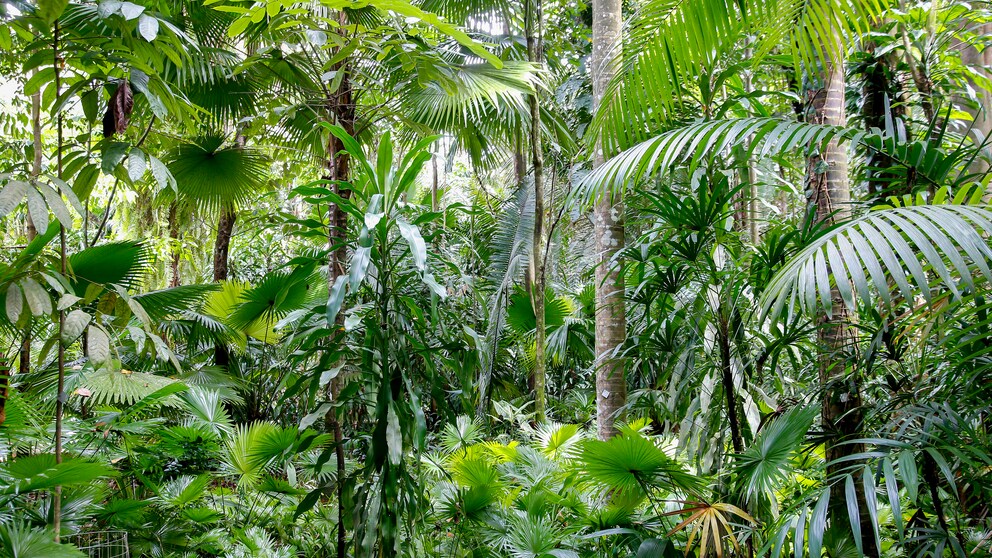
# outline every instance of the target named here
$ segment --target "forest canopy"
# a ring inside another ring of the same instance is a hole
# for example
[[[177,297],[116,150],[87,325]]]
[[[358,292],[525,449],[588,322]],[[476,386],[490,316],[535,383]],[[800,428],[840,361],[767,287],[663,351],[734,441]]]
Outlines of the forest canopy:
[[[970,557],[992,555],[992,57],[992,4],[913,0],[3,0],[0,11],[0,558],[624,557],[637,558]]]

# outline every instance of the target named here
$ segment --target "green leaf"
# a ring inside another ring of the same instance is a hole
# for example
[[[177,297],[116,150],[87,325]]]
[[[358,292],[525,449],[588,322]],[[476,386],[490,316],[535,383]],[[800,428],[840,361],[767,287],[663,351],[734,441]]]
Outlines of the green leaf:
[[[145,11],[145,7],[126,1],[121,3],[120,10],[121,15],[127,20],[132,20],[137,18]]]
[[[60,224],[67,229],[71,229],[74,223],[73,219],[66,204],[62,199],[58,192],[44,185],[39,185],[37,190],[42,194],[49,210],[53,213]]]
[[[101,168],[104,174],[112,174],[118,165],[125,157],[130,147],[127,143],[119,142],[112,142],[103,148],[101,160]]]
[[[54,534],[48,529],[33,528],[17,520],[0,525],[0,556],[15,558],[85,558],[88,556],[71,545],[55,543]]]
[[[406,241],[409,246],[414,262],[416,268],[423,273],[427,268],[427,255],[426,244],[417,226],[408,223],[402,219],[397,219],[397,223],[401,235]]]
[[[26,182],[20,181],[9,181],[0,192],[0,217],[3,217],[11,213],[24,199],[31,186]]]
[[[159,30],[159,23],[156,18],[143,13],[139,18],[138,23],[138,28],[139,32],[144,39],[149,42],[154,41],[158,34]]]
[[[108,362],[110,358],[110,339],[103,329],[92,324],[88,329],[87,340],[88,357],[96,364],[103,364]]]
[[[24,93],[27,96],[33,95],[39,91],[45,86],[53,81],[55,76],[54,68],[50,67],[46,67],[36,72],[25,82]]]
[[[87,484],[112,473],[112,469],[101,463],[86,459],[67,459],[57,464],[54,454],[38,454],[26,457],[20,457],[0,467],[0,478],[5,482],[0,482],[0,494],[23,494],[39,490],[46,490],[60,485],[64,487]]]
[[[16,284],[10,284],[6,292],[6,301],[5,299],[6,314],[10,322],[16,324],[23,310],[23,300],[21,288]]]
[[[642,487],[664,486],[681,490],[698,488],[696,479],[683,470],[680,464],[668,456],[652,441],[638,434],[626,433],[613,437],[608,441],[586,440],[579,457],[584,469],[591,479],[623,494],[642,494]]]
[[[403,453],[403,438],[398,417],[392,405],[390,405],[388,410],[386,430],[386,438],[388,454],[388,458],[391,464],[398,465],[402,459]]]
[[[845,493],[849,522],[853,538],[859,553],[863,553],[863,544],[861,530],[861,522],[859,512],[859,505],[852,475],[846,475],[845,480]]]
[[[128,155],[128,176],[133,181],[139,181],[145,172],[147,167],[147,162],[145,153],[140,148],[132,148]]]
[[[40,316],[52,313],[52,303],[51,298],[46,290],[36,281],[29,277],[21,280],[21,286],[29,307],[34,316]]]
[[[45,200],[39,192],[33,188],[29,188],[26,195],[27,203],[28,213],[33,222],[37,230],[44,230],[48,228],[49,220],[49,211]]]
[[[54,23],[64,12],[68,5],[68,0],[38,0],[37,12],[40,17],[49,24]]]
[[[101,18],[106,18],[119,12],[123,3],[121,0],[101,0],[98,6],[98,13]]]
[[[81,310],[77,309],[67,314],[65,318],[64,325],[62,329],[62,339],[64,344],[68,344],[80,337],[85,329],[89,324],[91,318],[89,314]]]
[[[154,156],[148,154],[148,161],[151,172],[160,190],[164,190],[169,187],[173,192],[178,192],[177,187],[176,180],[163,162]]]

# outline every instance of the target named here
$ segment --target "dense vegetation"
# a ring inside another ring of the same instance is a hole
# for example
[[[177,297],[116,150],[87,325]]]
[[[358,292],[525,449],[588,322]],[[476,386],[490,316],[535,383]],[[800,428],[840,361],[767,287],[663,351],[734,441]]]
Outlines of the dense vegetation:
[[[988,556],[992,551],[992,244],[991,7],[943,0],[309,0],[10,0],[0,3],[0,255],[0,556],[22,558],[97,556],[224,557],[465,556],[568,557]]]

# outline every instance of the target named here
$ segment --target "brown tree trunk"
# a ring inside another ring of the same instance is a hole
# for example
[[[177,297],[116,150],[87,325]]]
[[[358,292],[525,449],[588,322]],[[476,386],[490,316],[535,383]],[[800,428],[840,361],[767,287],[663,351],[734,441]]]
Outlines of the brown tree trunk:
[[[230,244],[234,228],[237,218],[237,213],[235,209],[231,208],[225,208],[221,212],[218,222],[218,228],[215,242],[214,253],[214,281],[217,282],[227,280],[229,276],[229,254]]]
[[[725,308],[720,307],[718,321],[718,341],[720,353],[722,380],[726,401],[729,426],[730,427],[732,444],[735,453],[742,453],[744,449],[737,403],[736,390],[733,377],[730,331],[730,321]]]
[[[854,464],[849,462],[837,463],[839,459],[861,452],[861,445],[845,443],[860,436],[863,417],[860,377],[855,358],[848,360],[847,353],[855,348],[856,334],[851,324],[852,319],[838,289],[834,287],[831,292],[832,313],[818,316],[818,370],[822,393],[821,417],[825,436],[825,454],[828,478],[832,481],[829,513],[832,526],[842,529],[849,524],[844,481],[839,477]],[[847,150],[836,140],[831,140],[821,155],[814,155],[808,160],[807,175],[808,189],[815,204],[816,219],[831,223],[845,221],[851,217],[851,197],[848,175]],[[832,59],[826,62],[825,87],[814,96],[815,123],[839,126],[846,126],[845,93],[845,76],[843,48],[838,38],[831,48],[823,49],[832,52]],[[872,525],[859,472],[853,472],[859,508],[863,547],[866,557],[878,556]]]
[[[595,332],[597,423],[598,436],[607,440],[617,433],[616,424],[626,403],[625,360],[618,355],[626,336],[626,321],[624,301],[624,283],[622,275],[611,267],[611,262],[624,245],[623,206],[621,201],[605,194],[594,208],[596,285]],[[591,61],[594,112],[602,103],[608,84],[617,71],[615,61],[616,49],[620,43],[622,20],[622,2],[618,0],[593,0],[592,8],[593,47]],[[597,167],[605,163],[607,157],[598,143],[594,151],[593,166]]]
[[[215,242],[214,253],[214,281],[219,282],[227,280],[229,275],[229,249],[237,214],[233,208],[223,208],[218,221],[218,229]],[[230,363],[230,354],[226,346],[222,343],[216,343],[215,348],[215,366],[227,368]]]
[[[544,205],[545,200],[540,108],[539,103],[539,90],[535,87],[533,94],[529,96],[530,122],[530,138],[535,194],[533,245],[531,253],[531,298],[535,319],[535,360],[533,372],[533,386],[535,397],[535,417],[538,422],[544,422],[546,418],[546,360],[545,301],[544,216],[545,212]],[[526,36],[529,61],[536,65],[542,64],[541,25],[541,8],[539,0],[526,0]]]
[[[325,414],[325,428],[333,433],[335,449],[336,469],[335,481],[337,505],[336,556],[340,558],[347,556],[347,535],[345,527],[344,486],[346,468],[342,426],[339,414],[341,408],[335,405]],[[330,252],[328,267],[328,283],[331,287],[339,277],[347,273],[347,245],[348,213],[335,203],[328,208],[328,245]],[[330,117],[350,135],[355,135],[356,111],[350,77],[349,59],[345,59],[333,69],[345,73],[337,90],[329,92],[325,102]],[[327,179],[333,181],[332,190],[344,200],[350,199],[351,191],[348,187],[350,157],[340,140],[331,134],[327,147]],[[337,404],[343,385],[340,374],[331,380],[328,390],[331,401]],[[341,10],[338,21],[343,27],[348,24],[347,14]],[[343,326],[344,312],[338,312],[337,323]]]
[[[9,392],[11,379],[11,367],[9,362],[4,356],[0,356],[0,426],[4,425],[6,418],[6,403],[9,396]]]

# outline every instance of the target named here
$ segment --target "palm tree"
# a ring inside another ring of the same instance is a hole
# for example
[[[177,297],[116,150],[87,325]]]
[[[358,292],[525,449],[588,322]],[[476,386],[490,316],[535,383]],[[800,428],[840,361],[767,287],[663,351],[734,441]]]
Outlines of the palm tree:
[[[596,379],[597,427],[600,439],[610,439],[616,432],[615,423],[626,403],[626,382],[624,361],[619,353],[626,338],[626,318],[624,306],[624,284],[622,275],[616,270],[614,259],[624,245],[623,206],[619,197],[603,196],[596,203],[594,214],[596,257]],[[594,113],[603,109],[609,85],[616,74],[617,50],[621,46],[622,3],[618,0],[593,0],[593,35],[592,76]],[[608,149],[598,138],[594,146],[593,167],[600,167],[607,161]]]

